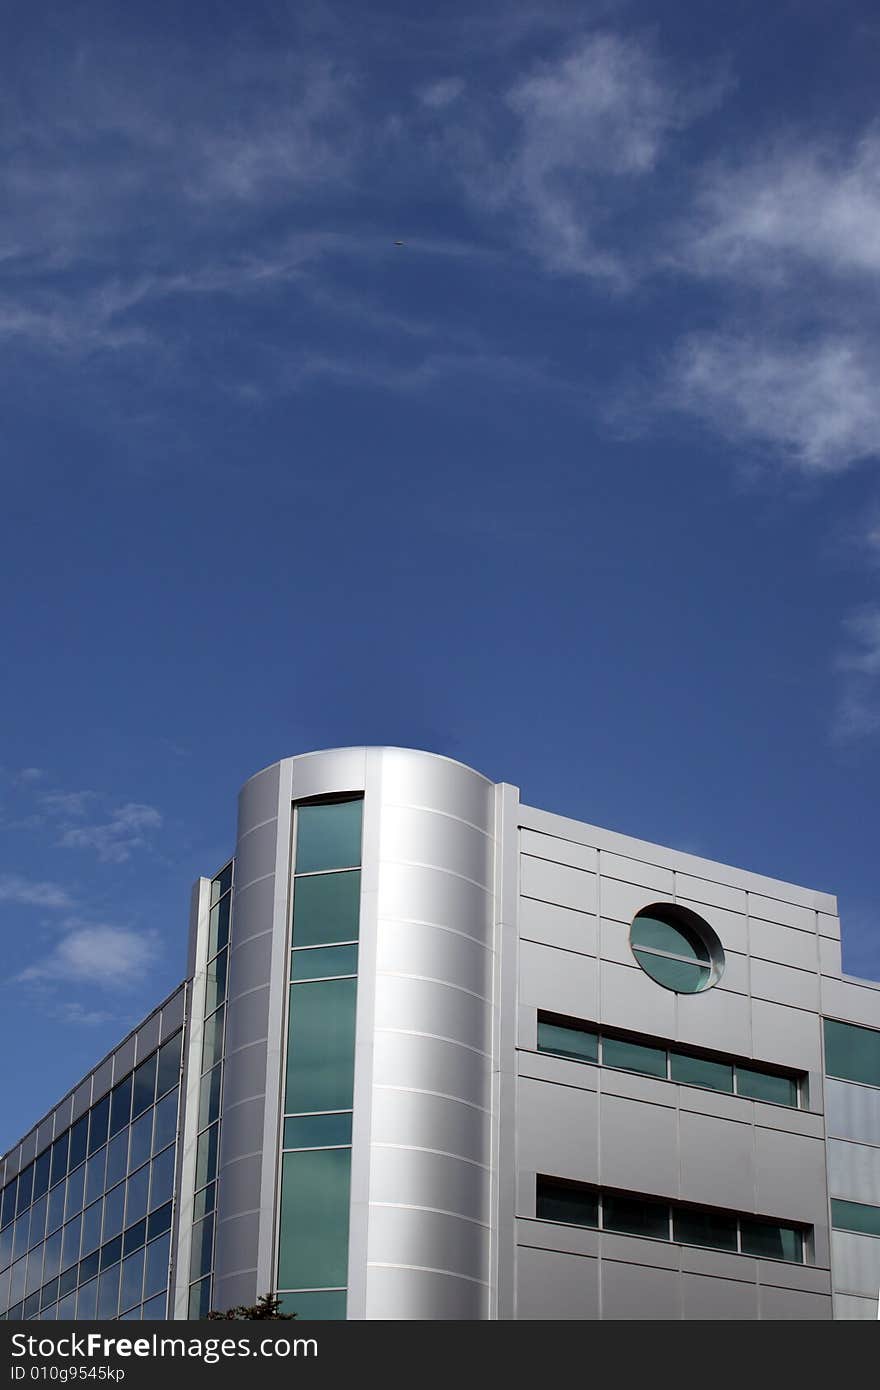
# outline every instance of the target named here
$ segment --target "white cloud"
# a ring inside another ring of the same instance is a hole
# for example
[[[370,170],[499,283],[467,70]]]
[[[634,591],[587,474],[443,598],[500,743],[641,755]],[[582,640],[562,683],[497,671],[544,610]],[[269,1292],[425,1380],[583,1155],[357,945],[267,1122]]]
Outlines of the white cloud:
[[[66,909],[72,907],[72,900],[67,890],[52,882],[31,880],[15,874],[0,875],[0,902],[6,902],[52,909]]]
[[[445,109],[457,100],[463,93],[465,86],[463,79],[459,77],[450,77],[432,82],[419,90],[418,96],[421,102],[425,107],[435,110]]]
[[[782,148],[735,169],[717,169],[708,176],[699,195],[697,219],[687,238],[687,262],[714,273],[751,276],[765,281],[769,277],[788,278],[810,264],[833,275],[876,275],[880,270],[880,128],[870,129],[847,154],[808,140]]]
[[[694,414],[734,440],[745,440],[776,452],[787,462],[811,474],[837,473],[861,460],[880,454],[880,353],[860,337],[830,336],[805,345],[720,334],[694,335],[684,343],[675,357],[669,376],[669,403]]]
[[[17,977],[21,982],[56,981],[122,988],[140,983],[156,957],[156,933],[104,925],[82,925],[69,932],[44,960],[25,969]]]
[[[872,677],[880,677],[880,608],[869,608],[850,616],[844,624],[849,640],[849,646],[840,659],[841,668]]]
[[[31,785],[44,779],[47,775],[46,770],[36,767],[28,767],[20,770],[16,775],[15,780],[24,785]]]
[[[74,792],[49,792],[41,797],[42,804],[51,814],[66,818],[79,818],[85,815],[89,805],[95,797],[95,793],[88,790]]]
[[[128,860],[133,850],[145,847],[148,842],[146,832],[158,829],[162,823],[161,813],[154,807],[139,803],[128,803],[115,810],[106,822],[82,826],[70,826],[64,832],[59,843],[62,847],[95,849],[101,861],[119,863]]]
[[[849,616],[844,623],[846,642],[837,659],[837,667],[842,672],[843,685],[834,720],[833,733],[838,740],[844,742],[869,736],[880,730],[880,606],[869,606]]]

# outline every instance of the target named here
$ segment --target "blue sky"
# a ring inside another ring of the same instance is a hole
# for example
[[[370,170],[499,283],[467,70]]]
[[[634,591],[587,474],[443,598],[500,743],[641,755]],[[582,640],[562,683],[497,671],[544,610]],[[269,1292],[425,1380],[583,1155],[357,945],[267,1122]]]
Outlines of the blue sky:
[[[602,825],[839,894],[850,973],[880,976],[876,870],[876,793],[880,744],[880,122],[876,92],[880,23],[873,3],[490,3],[279,3],[124,6],[9,4],[0,67],[0,346],[3,422],[0,918],[4,948],[0,1046],[8,1064],[1,1149],[14,1140],[183,975],[189,886],[232,852],[236,789],[259,767],[300,750],[365,742],[429,747],[521,786],[524,800]]]

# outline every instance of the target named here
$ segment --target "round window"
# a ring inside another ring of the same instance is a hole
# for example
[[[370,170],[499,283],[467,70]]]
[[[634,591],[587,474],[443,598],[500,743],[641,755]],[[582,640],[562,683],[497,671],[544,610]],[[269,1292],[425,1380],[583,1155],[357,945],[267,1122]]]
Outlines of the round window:
[[[641,910],[633,920],[630,935],[630,944],[638,964],[659,984],[675,992],[694,993],[707,989],[719,980],[724,966],[724,953],[717,936],[703,919],[689,909],[677,905],[660,903],[651,905]]]

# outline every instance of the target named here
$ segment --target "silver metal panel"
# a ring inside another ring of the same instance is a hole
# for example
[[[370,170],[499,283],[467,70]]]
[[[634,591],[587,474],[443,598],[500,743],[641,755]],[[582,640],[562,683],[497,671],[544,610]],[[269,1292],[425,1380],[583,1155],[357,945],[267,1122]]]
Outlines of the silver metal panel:
[[[601,1318],[611,1320],[668,1320],[682,1318],[682,1297],[680,1276],[676,1271],[602,1259],[600,1272],[601,1290]]]
[[[831,1232],[832,1270],[835,1291],[877,1297],[880,1286],[880,1237],[835,1230]]]
[[[817,1014],[762,1000],[752,1000],[752,1026],[753,1048],[751,1055],[768,1063],[776,1063],[821,1076],[821,1022]]]
[[[600,1234],[600,1258],[678,1271],[680,1264],[679,1247],[666,1241],[624,1235],[605,1231]]]
[[[114,1082],[118,1081],[133,1068],[135,1059],[135,1036],[131,1035],[114,1051]]]
[[[676,1034],[676,995],[660,987],[634,963],[631,968],[603,961],[600,966],[599,1023],[631,1030],[637,1020],[638,1031],[662,1038],[674,1038]]]
[[[716,1278],[684,1273],[681,1277],[682,1317],[686,1320],[753,1320],[758,1318],[758,1290],[756,1285],[727,1278]]]
[[[751,964],[751,988],[754,997],[773,1001],[816,1012],[819,1007],[819,981],[816,973],[753,958]]]
[[[675,1110],[603,1094],[599,1103],[600,1182],[606,1186],[641,1193],[653,1193],[676,1198],[679,1192],[680,1172],[677,1117]]]
[[[271,969],[273,936],[270,929],[261,934],[248,937],[239,943],[236,935],[233,939],[230,952],[230,975],[234,977],[237,998],[265,986]]]
[[[456,1100],[415,1090],[391,1089],[376,1085],[373,1099],[372,1142],[427,1149],[462,1157],[489,1166],[484,1143],[485,1111]]]
[[[475,1105],[486,1107],[490,1104],[491,1091],[485,1065],[475,1064],[474,1050],[459,1043],[434,1037],[378,1030],[374,1039],[374,1084],[416,1091],[427,1082],[430,1090],[440,1095],[453,1096]]]
[[[520,1001],[540,1009],[587,1020],[594,1020],[598,1014],[598,962],[589,956],[560,951],[555,948],[524,940],[520,944],[519,954],[520,968]]]
[[[443,981],[486,999],[491,996],[493,959],[490,948],[472,938],[442,927],[425,925],[421,923],[379,921],[376,968],[380,974],[413,975],[415,971],[422,972],[428,979]]]
[[[234,949],[239,949],[251,936],[260,935],[273,930],[276,885],[274,875],[270,875],[243,888],[235,887],[234,894],[235,923],[234,938]]]
[[[580,1089],[596,1091],[599,1087],[599,1070],[596,1066],[543,1053],[519,1050],[517,1054],[517,1071],[520,1076]]]
[[[753,918],[757,918],[811,932],[817,931],[816,911],[811,907],[801,905],[794,901],[785,901],[777,898],[765,897],[758,893],[749,893],[749,915]]]
[[[829,1138],[827,1147],[829,1191],[831,1196],[880,1206],[880,1147],[866,1145]]]
[[[603,960],[612,961],[631,968],[635,963],[629,939],[629,925],[606,918],[599,918],[599,954]]]
[[[533,898],[583,912],[592,913],[597,912],[597,875],[576,868],[523,854],[521,858],[521,891],[523,896]]]
[[[159,1043],[160,1015],[157,1011],[138,1030],[136,1040],[136,1059],[138,1063],[155,1050]]]
[[[241,789],[238,800],[238,824],[245,829],[250,829],[276,817],[278,807],[281,763],[275,763],[248,779]]]
[[[535,899],[522,898],[519,912],[521,937],[559,948],[596,956],[598,927],[596,917]]]
[[[160,1041],[163,1042],[183,1025],[186,996],[186,988],[184,984],[163,1006],[161,1014],[161,1020]],[[98,1096],[98,1081],[96,1073],[93,1085],[93,1098]]]
[[[275,869],[278,818],[274,818],[240,836],[236,846],[235,865],[236,889],[245,889],[251,884],[274,873]]]
[[[629,925],[637,913],[651,904],[667,897],[645,887],[623,882],[603,876],[600,881],[599,898],[599,911],[601,915]]]
[[[749,949],[750,937],[748,919],[745,914],[682,896],[680,892],[676,895],[676,901],[679,905],[689,908],[706,921],[716,933],[723,946],[725,953],[732,952],[746,953]],[[680,882],[680,876],[676,874],[676,882]]]
[[[842,1019],[880,1030],[880,984],[858,984],[853,981],[822,977],[822,1010],[828,1016]]]
[[[72,1119],[76,1120],[89,1109],[91,1097],[91,1077],[89,1077],[78,1086],[73,1095],[72,1104]],[[36,1131],[33,1136],[36,1138]]]
[[[748,997],[715,987],[696,995],[676,995],[676,1028],[672,1036],[685,1043],[742,1056],[752,1055],[752,1019]]]
[[[438,845],[442,843],[442,867],[448,872],[453,872],[469,879],[487,889],[491,889],[494,858],[494,840],[489,830],[477,827],[453,815],[411,806],[384,804],[380,828],[379,853],[382,858],[419,865],[438,865]]]
[[[827,1223],[827,1207],[824,1145],[817,1139],[766,1128],[755,1128],[755,1170],[757,1210],[765,1215],[807,1223],[824,1228]],[[826,1264],[827,1260],[820,1258],[817,1248],[817,1263]]]
[[[491,916],[491,894],[479,885],[434,867],[396,863],[387,865],[381,875],[379,883],[378,916],[384,920],[418,921],[453,927],[481,942],[487,941],[486,917]]]
[[[876,1321],[878,1317],[878,1297],[869,1298],[850,1295],[835,1294],[833,1300],[833,1316],[835,1320],[871,1320]]]
[[[598,1298],[599,1270],[598,1260],[520,1246],[517,1252],[517,1291],[516,1318],[527,1320],[596,1320],[599,1315]]]
[[[840,920],[836,913],[827,913],[820,910],[817,914],[819,934],[828,938],[840,941]]]
[[[226,1029],[226,1046],[231,1058],[240,1049],[254,1042],[267,1040],[269,1009],[269,984],[267,983],[242,995],[230,991],[227,1002]]]
[[[826,1078],[825,1085],[826,1128],[829,1135],[880,1146],[880,1089],[834,1079]]]
[[[382,1265],[396,1265],[402,1268],[428,1268],[488,1282],[488,1260],[489,1252],[488,1229],[486,1225],[450,1213],[398,1205],[382,1205],[371,1197],[370,1212],[370,1263]]]
[[[518,1125],[519,1162],[522,1169],[593,1183],[599,1179],[598,1128],[598,1099],[594,1093],[574,1090],[568,1087],[521,1079],[519,1084]],[[523,1214],[532,1215],[534,1205]]]
[[[376,981],[376,1027],[427,1033],[456,1040],[475,1050],[488,1054],[491,1044],[491,1001],[440,981],[402,976],[378,975]]]
[[[832,975],[839,974],[842,968],[841,955],[841,946],[839,940],[832,940],[824,936],[818,937],[820,969],[824,975]]]
[[[676,901],[690,900],[697,904],[725,909],[733,913],[744,914],[747,908],[747,899],[744,889],[717,882],[711,879],[695,877],[686,873],[677,871],[675,875]]]
[[[597,1231],[563,1224],[519,1218],[516,1223],[516,1239],[521,1247],[531,1247],[596,1258],[599,1253],[600,1236]],[[531,1202],[534,1207],[534,1175],[532,1175],[531,1190]]]
[[[829,1320],[832,1316],[832,1301],[831,1296],[761,1285],[759,1289],[759,1317],[763,1320]]]
[[[365,1315],[370,1320],[476,1320],[486,1318],[488,1313],[488,1286],[468,1281],[459,1275],[450,1275],[432,1270],[419,1270],[396,1267],[383,1267],[372,1262],[368,1267],[367,1292]]]
[[[649,888],[654,893],[659,894],[662,898],[671,900],[675,892],[675,875],[671,869],[604,850],[600,857],[599,869],[603,877]]]
[[[680,1117],[681,1198],[686,1201],[747,1212],[756,1210],[753,1126],[749,1124],[736,1123],[716,1117],[683,1112]]]
[[[522,853],[536,857],[550,860],[595,873],[598,869],[598,853],[595,849],[573,841],[524,829],[520,833],[520,848]]]
[[[373,1144],[371,1156],[370,1191],[372,1202],[384,1205],[397,1204],[455,1212],[488,1226],[490,1218],[490,1172],[456,1157],[410,1148],[406,1149]]]
[[[226,1069],[223,1087],[223,1103],[224,1111],[231,1110],[241,1102],[263,1098],[265,1090],[266,1066],[266,1051],[264,1041],[258,1040],[236,1051],[233,1065]]]
[[[816,971],[819,965],[819,948],[820,940],[813,931],[807,932],[768,922],[755,920],[752,924],[750,946],[753,957],[800,969]]]

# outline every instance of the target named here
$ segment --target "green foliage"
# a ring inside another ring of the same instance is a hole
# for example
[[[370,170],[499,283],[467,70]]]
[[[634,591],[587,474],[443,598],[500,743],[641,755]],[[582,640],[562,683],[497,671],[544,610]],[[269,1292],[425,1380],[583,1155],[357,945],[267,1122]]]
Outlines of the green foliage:
[[[297,1313],[285,1313],[280,1311],[280,1300],[277,1295],[267,1293],[260,1296],[255,1305],[240,1305],[222,1312],[218,1311],[212,1311],[208,1314],[208,1318],[214,1320],[249,1320],[254,1319],[291,1320],[297,1317]]]

